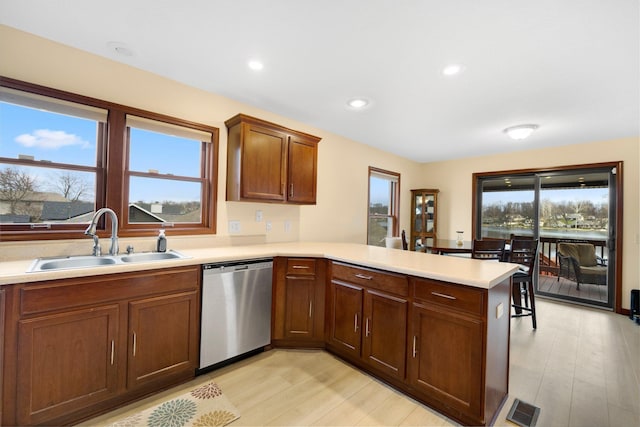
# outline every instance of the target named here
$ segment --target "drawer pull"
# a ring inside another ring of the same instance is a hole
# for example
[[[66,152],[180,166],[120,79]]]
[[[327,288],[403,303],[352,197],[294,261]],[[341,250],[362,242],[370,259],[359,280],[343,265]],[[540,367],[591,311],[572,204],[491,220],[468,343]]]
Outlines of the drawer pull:
[[[111,343],[111,351],[110,362],[112,366],[114,363],[114,359],[115,347],[114,340],[112,340]]]
[[[453,296],[440,293],[436,292],[431,292],[432,295],[444,298],[451,300],[457,300],[457,298]]]
[[[359,274],[355,274],[355,277],[366,280],[372,280],[373,278],[373,276],[368,276],[363,274],[357,273]]]
[[[358,328],[358,313],[355,314],[354,323],[354,332],[357,332]]]
[[[309,267],[310,266],[295,265],[291,267],[294,269],[308,269]]]
[[[416,358],[417,353],[416,348],[416,337],[414,334],[413,339],[413,345],[412,354],[413,358]]]
[[[366,319],[365,330],[365,335],[367,338],[370,334],[369,323],[369,318]]]

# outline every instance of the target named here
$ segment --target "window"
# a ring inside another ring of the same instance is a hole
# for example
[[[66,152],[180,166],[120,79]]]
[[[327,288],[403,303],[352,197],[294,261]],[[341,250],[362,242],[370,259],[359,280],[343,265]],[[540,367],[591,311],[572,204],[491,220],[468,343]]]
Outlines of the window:
[[[154,235],[160,227],[172,229],[172,234],[215,233],[215,189],[218,129],[203,125],[0,77],[0,229],[4,240],[18,240],[85,237],[83,233],[96,210],[102,207],[112,207],[120,220],[119,235],[132,236]]]
[[[212,134],[194,129],[140,117],[128,115],[126,121],[127,130],[128,166],[125,171],[128,200],[126,209],[129,227],[143,228],[145,224],[151,228],[203,224],[203,200],[207,201],[210,190],[208,183],[206,166],[209,162]]]
[[[23,92],[0,86],[0,115],[2,119],[0,130],[0,225],[11,225],[13,229],[29,230],[38,229],[78,229],[78,223],[87,223],[96,208],[96,200],[101,196],[97,190],[97,182],[102,181],[103,167],[99,154],[103,149],[107,114],[106,110]]]
[[[367,244],[377,246],[385,246],[385,237],[399,237],[399,211],[400,175],[396,173],[382,170],[373,167],[369,167],[368,229],[367,234]]]

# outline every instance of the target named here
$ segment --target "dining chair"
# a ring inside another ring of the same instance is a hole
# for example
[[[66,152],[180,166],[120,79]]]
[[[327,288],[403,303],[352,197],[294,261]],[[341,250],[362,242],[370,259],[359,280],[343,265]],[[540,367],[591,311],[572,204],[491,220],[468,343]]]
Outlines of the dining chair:
[[[403,230],[401,231],[401,235],[402,249],[404,250],[408,250],[408,243],[405,230]]]
[[[472,252],[471,257],[476,259],[491,260],[497,260],[501,261],[504,259],[505,243],[506,243],[504,239],[478,240],[474,239],[472,247]]]
[[[535,303],[535,296],[533,286],[533,276],[538,255],[538,245],[539,241],[536,239],[515,239],[511,241],[509,256],[509,262],[519,264],[520,268],[512,277],[512,297],[513,301],[512,306],[515,312],[511,317],[519,317],[532,316],[533,329],[537,329],[537,321]]]

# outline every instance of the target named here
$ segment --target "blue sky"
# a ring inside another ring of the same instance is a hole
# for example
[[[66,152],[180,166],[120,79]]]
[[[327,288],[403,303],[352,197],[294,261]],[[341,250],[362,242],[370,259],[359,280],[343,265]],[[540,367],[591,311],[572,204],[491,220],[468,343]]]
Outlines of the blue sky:
[[[33,156],[36,161],[46,161],[91,166],[96,165],[96,121],[43,111],[0,102],[0,157],[17,158],[20,154]],[[138,129],[132,129],[131,160],[130,169],[142,172],[156,170],[160,173],[196,177],[200,176],[200,142],[179,137]],[[189,201],[200,200],[200,184],[164,180],[146,179],[139,178],[131,190],[130,200],[134,202],[141,201],[152,202],[168,200],[177,201]],[[50,190],[56,171],[49,168],[27,168],[29,173],[38,176],[41,191]]]

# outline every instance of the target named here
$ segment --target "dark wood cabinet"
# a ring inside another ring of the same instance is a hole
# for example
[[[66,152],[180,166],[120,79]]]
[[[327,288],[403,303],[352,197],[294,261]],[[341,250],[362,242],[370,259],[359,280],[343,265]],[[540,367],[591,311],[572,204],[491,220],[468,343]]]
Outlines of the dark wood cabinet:
[[[169,269],[22,284],[10,286],[7,300],[10,313],[5,336],[5,367],[2,425],[68,424],[194,376],[198,359],[200,266]],[[10,398],[5,392],[12,389],[16,391]],[[9,349],[12,342],[16,348]]]
[[[332,279],[330,293],[331,297],[328,323],[328,340],[327,345],[340,353],[359,358],[361,354],[361,336],[363,293],[363,288],[359,286],[346,283]]]
[[[275,202],[302,204],[316,204],[317,170],[317,150],[319,138],[246,115],[239,114],[225,122],[228,129],[227,174],[227,201],[240,201]]]
[[[322,259],[308,258],[297,258],[275,257],[274,262],[273,311],[272,340],[274,344],[282,346],[305,346],[324,347],[324,322],[326,261]]]
[[[437,309],[427,304],[414,303],[412,307],[411,334],[411,351],[409,361],[409,381],[412,387],[425,395],[457,410],[477,417],[481,416],[481,408],[483,365],[482,355],[484,323],[479,319]]]
[[[194,360],[198,351],[198,308],[199,302],[197,289],[189,292],[165,295],[129,302],[129,334],[131,346],[128,356],[128,376],[127,387],[133,388],[153,382],[163,381],[172,376],[179,376],[194,369]]]
[[[401,380],[405,378],[406,342],[406,333],[408,306],[408,282],[405,276],[333,262],[332,267],[331,295],[327,345],[333,350],[348,357],[357,359],[376,371],[384,375]]]
[[[428,404],[468,425],[489,425],[497,414],[508,392],[508,379],[509,279],[491,289],[483,289],[463,286],[434,280],[411,278],[413,297],[409,325],[408,382],[414,393]]]
[[[373,290],[367,289],[364,294],[364,331],[362,355],[366,362],[374,368],[396,378],[401,379],[405,378],[406,342],[406,331],[408,307],[407,299]]]
[[[42,424],[80,408],[86,407],[116,395],[118,391],[118,368],[115,351],[118,338],[119,308],[117,304],[111,304],[32,318],[19,321],[18,328],[18,353],[17,422],[21,425]]]

